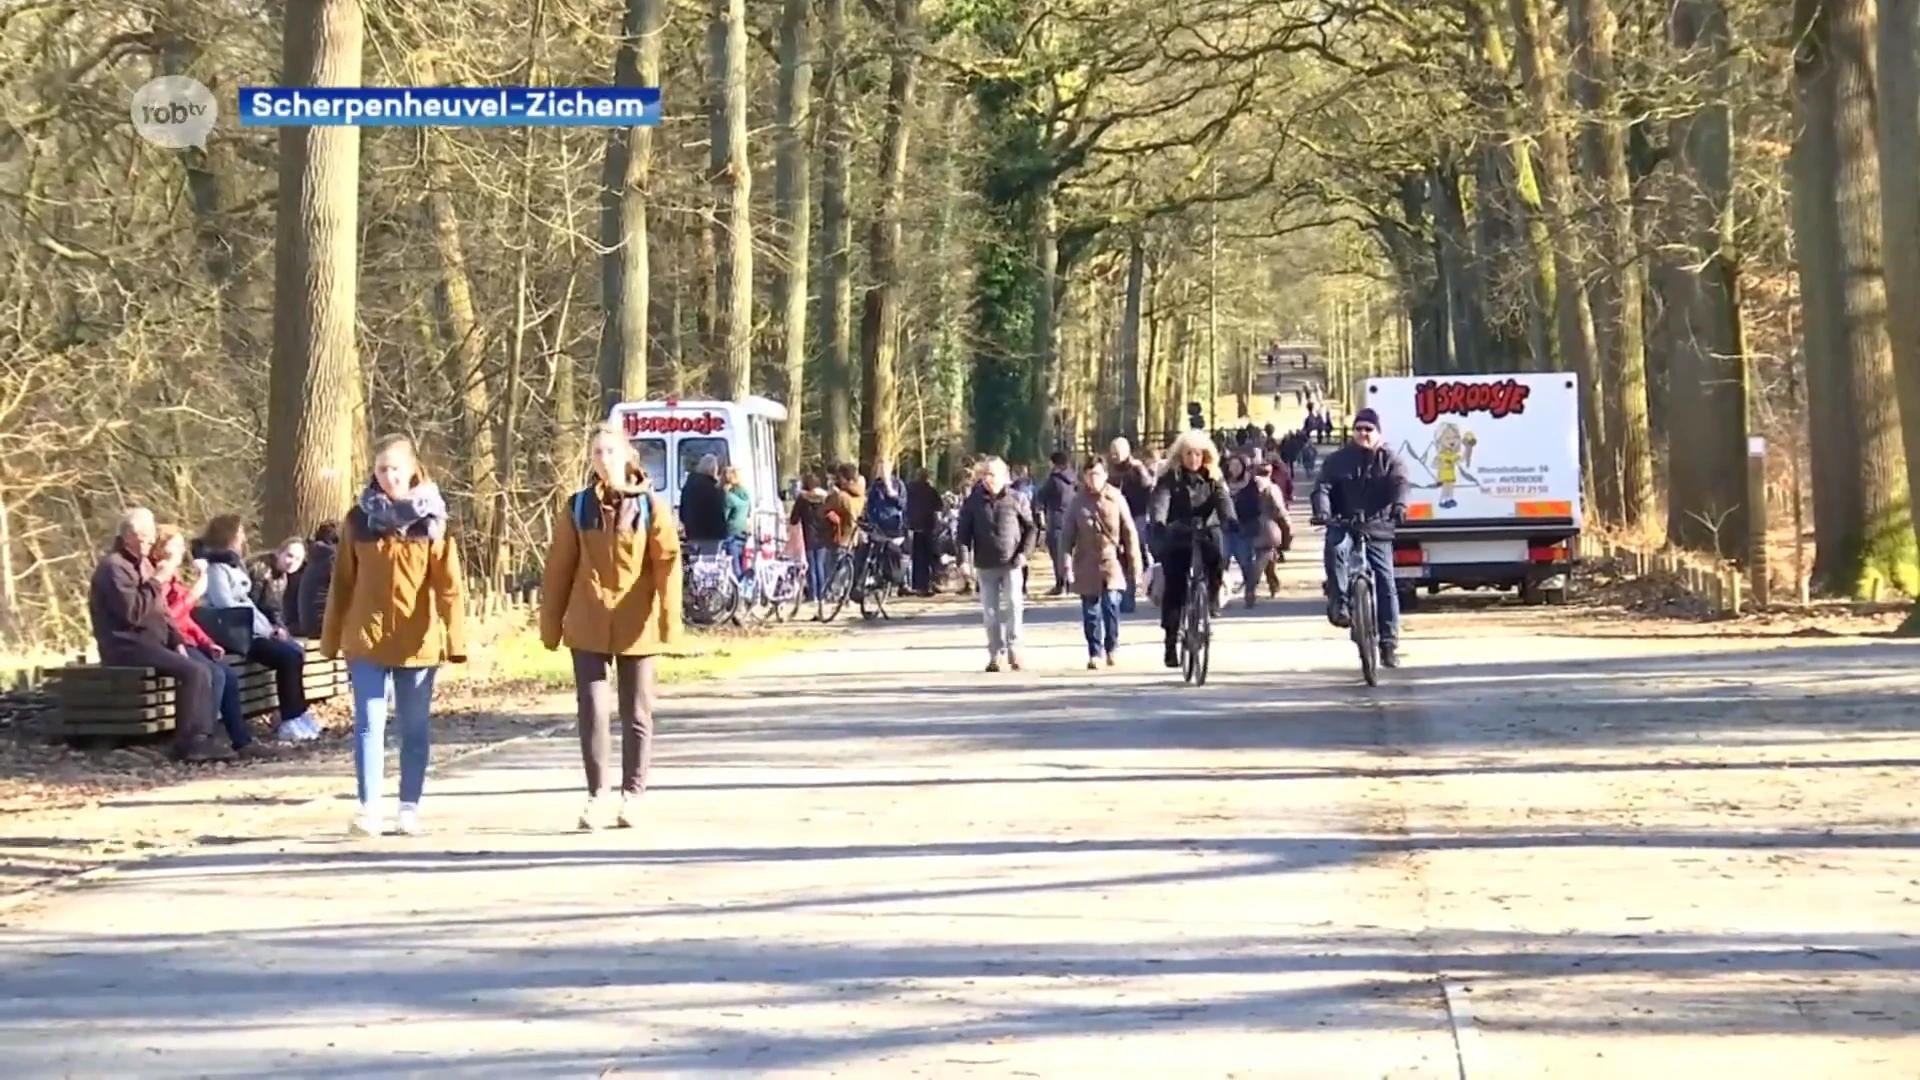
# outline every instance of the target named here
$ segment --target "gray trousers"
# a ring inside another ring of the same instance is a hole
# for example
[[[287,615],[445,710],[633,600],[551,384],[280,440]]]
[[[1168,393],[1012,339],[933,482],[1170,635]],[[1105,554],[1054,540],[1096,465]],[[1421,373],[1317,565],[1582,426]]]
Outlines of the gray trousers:
[[[614,656],[573,650],[578,728],[588,794],[598,796],[607,790],[606,779],[611,748],[610,727],[616,707],[621,723],[621,792],[635,796],[645,791],[653,733],[654,657]]]
[[[1004,568],[1000,569],[977,569],[983,620],[986,628],[990,655],[997,656],[1017,650],[1021,642],[1023,625],[1025,590],[1025,573],[1023,569]]]

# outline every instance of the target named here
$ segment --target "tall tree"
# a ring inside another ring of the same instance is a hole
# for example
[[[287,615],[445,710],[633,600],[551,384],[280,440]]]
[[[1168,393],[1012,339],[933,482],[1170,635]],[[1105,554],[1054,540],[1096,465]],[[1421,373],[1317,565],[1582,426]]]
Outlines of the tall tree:
[[[1898,387],[1904,447],[1908,464],[1908,507],[1920,506],[1920,435],[1920,0],[1880,0],[1878,17],[1879,109],[1882,196],[1892,348]],[[1913,630],[1916,620],[1910,617],[1906,629]]]
[[[784,0],[780,28],[780,62],[776,108],[779,134],[775,181],[775,199],[783,257],[776,283],[776,305],[782,314],[782,363],[788,418],[781,430],[779,448],[780,467],[789,475],[797,475],[802,458],[806,367],[809,344],[807,315],[812,241],[811,150],[807,131],[811,122],[813,69],[811,31],[811,0]]]
[[[1736,555],[1749,530],[1746,481],[1748,365],[1741,312],[1733,198],[1734,132],[1732,120],[1733,48],[1725,0],[1677,0],[1669,14],[1669,34],[1688,71],[1700,70],[1704,99],[1697,109],[1674,119],[1668,132],[1679,176],[1673,215],[1685,257],[1662,261],[1662,299],[1671,347],[1667,407],[1680,422],[1668,425],[1668,534],[1677,544],[1726,556]]]
[[[849,101],[848,44],[845,14],[846,0],[823,0],[824,86],[821,124],[824,145],[821,208],[822,313],[819,322],[821,338],[821,450],[829,465],[852,460],[856,448],[851,400],[852,380],[852,221],[849,206],[853,128]]]
[[[711,174],[716,212],[713,225],[716,273],[717,323],[709,353],[715,364],[713,380],[717,395],[737,401],[751,393],[752,369],[753,236],[751,222],[751,166],[748,143],[745,0],[713,0],[708,41],[716,101],[712,127]]]
[[[274,332],[269,384],[268,458],[264,524],[267,536],[303,535],[322,520],[339,516],[357,494],[367,438],[361,368],[356,337],[359,129],[354,127],[289,127],[280,129]],[[282,84],[288,86],[360,86],[364,27],[359,0],[287,0],[283,27]]]
[[[1888,584],[1911,593],[1914,588],[1915,541],[1907,499],[1907,476],[1886,318],[1878,133],[1874,111],[1876,14],[1873,0],[1797,0],[1795,8],[1797,138],[1795,148],[1795,238],[1800,254],[1816,477],[1816,589],[1833,594],[1870,598]]]
[[[1543,207],[1553,241],[1556,283],[1554,305],[1558,343],[1563,359],[1579,377],[1586,462],[1589,484],[1604,508],[1613,500],[1598,481],[1605,475],[1598,465],[1599,451],[1607,445],[1596,351],[1596,334],[1584,276],[1583,246],[1572,214],[1575,195],[1570,152],[1560,126],[1560,111],[1557,100],[1562,74],[1551,40],[1547,34],[1540,0],[1510,0],[1509,4],[1515,35],[1515,51],[1540,150],[1538,163],[1542,181]]]
[[[869,269],[875,281],[864,297],[861,342],[863,389],[861,405],[861,459],[894,461],[899,448],[894,415],[897,407],[896,366],[903,287],[901,258],[908,145],[912,121],[917,59],[916,29],[919,0],[893,0],[889,27],[891,62],[881,152],[880,207],[869,229]]]
[[[652,160],[652,128],[638,126],[610,129],[606,143],[601,197],[602,317],[598,355],[598,378],[602,417],[620,400],[644,400],[648,391],[649,318],[651,287],[647,190]],[[664,0],[624,0],[619,44],[615,55],[614,80],[616,86],[658,86]]]
[[[1640,254],[1634,219],[1634,193],[1627,155],[1627,121],[1618,98],[1618,74],[1615,54],[1618,20],[1611,0],[1568,0],[1575,98],[1587,115],[1585,155],[1590,173],[1599,181],[1596,221],[1598,269],[1590,295],[1597,316],[1603,311],[1608,331],[1598,342],[1603,346],[1601,395],[1605,416],[1604,467],[1609,471],[1604,484],[1596,485],[1615,499],[1610,515],[1627,526],[1661,530],[1665,523],[1656,520],[1648,423],[1644,326],[1645,263]]]

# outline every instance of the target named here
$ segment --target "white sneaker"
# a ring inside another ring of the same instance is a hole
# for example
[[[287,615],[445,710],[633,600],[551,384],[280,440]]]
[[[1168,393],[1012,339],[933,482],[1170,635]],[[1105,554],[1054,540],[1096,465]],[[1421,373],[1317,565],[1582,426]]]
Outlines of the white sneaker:
[[[298,720],[302,739],[306,741],[311,741],[319,739],[322,733],[321,724],[309,711],[303,714]]]
[[[580,811],[577,821],[577,829],[584,831],[593,831],[598,827],[596,812],[602,801],[596,796],[589,796]]]
[[[399,833],[409,836],[420,836],[424,831],[419,821],[418,803],[401,803],[396,822],[396,828]]]
[[[634,795],[624,795],[622,799],[616,822],[616,828],[632,828],[638,819],[639,803],[639,797]]]
[[[350,824],[350,833],[355,836],[364,837],[376,837],[382,834],[383,826],[379,810],[363,804]]]
[[[275,736],[278,741],[287,742],[305,741],[305,735],[298,718],[289,718],[281,722],[276,729]]]

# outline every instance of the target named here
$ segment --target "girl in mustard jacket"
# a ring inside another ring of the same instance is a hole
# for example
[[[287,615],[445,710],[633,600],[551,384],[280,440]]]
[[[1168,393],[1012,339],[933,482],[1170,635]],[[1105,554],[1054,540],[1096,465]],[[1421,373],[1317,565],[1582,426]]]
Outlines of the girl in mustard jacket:
[[[392,434],[375,443],[372,478],[347,516],[336,555],[319,648],[325,657],[345,655],[353,701],[356,775],[360,807],[351,827],[356,835],[378,835],[382,829],[381,802],[389,687],[400,732],[399,832],[410,835],[420,832],[418,815],[430,753],[430,714],[434,680],[441,663],[465,663],[464,589],[457,547],[448,533],[446,504],[418,462],[412,441]]]
[[[624,828],[634,824],[638,798],[645,791],[653,732],[655,657],[672,651],[680,633],[683,609],[679,529],[669,504],[655,493],[630,444],[619,430],[604,426],[593,434],[588,452],[594,480],[569,498],[557,520],[544,574],[540,618],[542,640],[550,651],[564,643],[571,649],[576,686],[578,726],[588,797],[577,822],[580,829],[595,829],[606,797],[611,717],[616,705],[622,728],[621,805],[615,825]],[[610,668],[617,683],[617,698],[609,679]]]

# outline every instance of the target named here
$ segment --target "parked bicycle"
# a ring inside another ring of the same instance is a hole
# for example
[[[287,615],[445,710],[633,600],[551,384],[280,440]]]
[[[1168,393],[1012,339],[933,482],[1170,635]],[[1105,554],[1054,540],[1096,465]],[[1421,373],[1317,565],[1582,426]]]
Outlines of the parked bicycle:
[[[683,605],[685,622],[693,625],[710,626],[737,619],[741,596],[740,582],[736,560],[726,553],[691,552],[683,563]]]
[[[780,555],[776,543],[769,538],[749,550],[741,581],[746,617],[756,622],[772,621],[785,622],[796,618],[804,598],[806,576],[804,563]]]
[[[890,618],[885,605],[898,587],[898,574],[904,558],[904,538],[878,536],[863,529],[852,546],[835,553],[835,564],[829,574],[822,605],[822,622],[834,620],[849,600],[855,602],[863,619]]]

